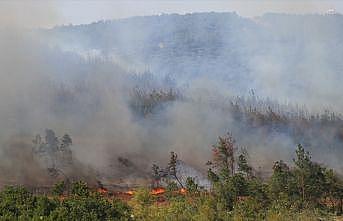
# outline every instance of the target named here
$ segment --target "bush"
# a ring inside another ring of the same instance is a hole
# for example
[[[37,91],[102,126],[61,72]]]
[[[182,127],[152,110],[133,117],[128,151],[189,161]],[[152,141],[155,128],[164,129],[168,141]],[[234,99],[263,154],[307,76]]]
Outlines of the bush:
[[[72,183],[71,188],[71,193],[74,195],[82,197],[88,197],[90,193],[89,190],[89,189],[86,183],[82,181],[80,181]]]
[[[0,194],[0,216],[3,217],[18,217],[25,214],[32,216],[35,206],[35,199],[32,194],[28,192],[25,188],[21,187],[6,187]]]
[[[250,198],[237,202],[234,207],[234,219],[237,220],[255,221],[256,220],[263,220],[265,216],[265,209],[261,204],[260,205],[256,199],[248,197]]]
[[[66,188],[66,185],[64,181],[59,181],[61,182],[56,183],[53,188],[52,190],[52,194],[58,196],[64,195],[63,194]]]
[[[91,194],[82,182],[77,182],[74,186],[74,193],[61,201],[57,199],[50,199],[45,196],[34,196],[24,188],[20,187],[6,187],[0,194],[0,220],[54,220],[52,221],[58,220],[62,221],[69,220],[130,220],[131,211],[129,206],[124,202],[117,200],[111,202],[104,198],[96,194]]]
[[[199,192],[199,187],[197,183],[195,182],[194,178],[190,177],[187,177],[186,182],[186,189],[188,193],[194,194],[198,194]]]

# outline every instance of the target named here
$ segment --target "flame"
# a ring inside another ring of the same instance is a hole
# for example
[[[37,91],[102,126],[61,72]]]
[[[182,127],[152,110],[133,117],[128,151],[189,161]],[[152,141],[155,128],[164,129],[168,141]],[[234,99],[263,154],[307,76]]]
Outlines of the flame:
[[[124,193],[128,195],[133,195],[135,193],[131,190],[127,191]]]
[[[178,191],[182,194],[186,194],[187,190],[184,188],[182,188]]]
[[[109,191],[105,188],[98,188],[97,191],[98,193],[103,194],[107,194],[108,192]]]
[[[161,187],[156,188],[152,189],[151,194],[153,195],[157,195],[165,193],[165,189]]]

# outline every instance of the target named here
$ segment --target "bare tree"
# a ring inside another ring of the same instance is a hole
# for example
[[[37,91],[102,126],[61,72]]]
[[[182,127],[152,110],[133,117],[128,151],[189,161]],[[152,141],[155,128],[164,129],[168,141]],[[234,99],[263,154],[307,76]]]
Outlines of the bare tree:
[[[181,187],[182,188],[184,188],[182,183],[178,177],[177,174],[177,155],[176,153],[172,151],[170,154],[171,154],[170,159],[168,166],[169,174],[175,178]]]

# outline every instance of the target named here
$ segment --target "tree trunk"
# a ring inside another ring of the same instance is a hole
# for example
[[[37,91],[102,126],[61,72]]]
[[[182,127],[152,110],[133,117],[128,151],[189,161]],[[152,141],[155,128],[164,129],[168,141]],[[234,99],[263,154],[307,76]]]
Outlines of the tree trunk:
[[[184,187],[176,175],[175,174],[175,178],[179,184],[180,184],[181,188],[185,188]]]
[[[302,200],[305,201],[305,192],[304,181],[304,177],[302,174],[301,178],[301,182],[302,196]]]

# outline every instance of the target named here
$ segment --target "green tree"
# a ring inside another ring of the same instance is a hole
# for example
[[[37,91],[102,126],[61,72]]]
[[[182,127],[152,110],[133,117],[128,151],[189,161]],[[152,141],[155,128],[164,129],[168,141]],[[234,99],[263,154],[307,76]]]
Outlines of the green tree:
[[[240,173],[238,173],[233,176],[229,178],[225,185],[226,188],[229,193],[230,191],[230,193],[232,197],[235,202],[240,198],[238,197],[247,196],[248,194],[248,183],[245,177]]]
[[[303,202],[319,203],[318,202],[324,192],[325,178],[324,171],[325,169],[318,164],[311,161],[311,157],[309,153],[304,150],[303,146],[299,144],[296,151],[296,157],[294,160],[295,166],[296,166],[294,171],[297,179],[297,183],[300,194]]]
[[[187,177],[186,182],[186,188],[187,192],[191,193],[192,194],[198,194],[199,192],[199,187],[197,183],[195,182],[194,178],[190,177]]]
[[[153,187],[158,187],[160,184],[161,177],[160,173],[160,169],[159,166],[158,166],[155,164],[153,164],[152,169],[152,175],[153,183]]]
[[[233,209],[233,203],[237,200],[239,195],[246,193],[247,188],[247,184],[245,179],[242,173],[235,174],[235,152],[236,148],[234,139],[229,132],[225,137],[219,137],[217,144],[213,145],[213,160],[207,163],[210,167],[208,171],[208,177],[212,183],[214,193],[215,193],[221,203],[228,209]]]
[[[57,182],[54,186],[52,190],[52,194],[58,196],[64,195],[63,194],[66,189],[66,185],[64,181],[59,181],[61,182]]]
[[[338,176],[332,169],[329,169],[325,171],[325,198],[330,201],[330,206],[333,211],[333,212],[337,212],[338,214],[342,214],[343,188],[343,183],[341,179]]]
[[[311,166],[311,162],[309,152],[305,152],[305,151],[301,144],[300,143],[297,147],[296,154],[296,159],[293,160],[296,166],[296,174],[298,181],[298,186],[300,190],[301,191],[299,191],[303,201],[305,201],[306,197],[306,191],[307,193],[306,186],[306,178],[309,177],[309,173]]]
[[[237,149],[235,146],[235,141],[231,134],[229,132],[227,135],[223,137],[219,137],[219,140],[217,144],[213,146],[212,153],[213,151],[213,162],[214,166],[218,171],[220,176],[226,177],[233,176],[235,172],[235,150]]]
[[[237,163],[238,167],[238,171],[242,173],[247,174],[245,175],[251,178],[253,174],[252,173],[252,167],[248,164],[247,157],[247,153],[248,152],[244,151],[238,156],[238,161]]]
[[[0,194],[0,216],[3,217],[18,217],[22,215],[25,215],[32,216],[35,206],[35,197],[23,187],[15,187],[9,186],[11,187],[5,187],[5,188]]]
[[[268,192],[268,184],[265,183],[261,180],[257,178],[253,178],[249,180],[248,181],[248,194],[249,198],[253,198],[256,202],[264,208],[267,208],[269,205],[270,204],[270,200]]]
[[[91,194],[90,193],[87,183],[86,183],[82,181],[79,181],[72,183],[71,188],[71,193],[74,195],[82,197],[87,197]]]
[[[46,217],[50,215],[52,211],[54,211],[58,206],[58,202],[53,200],[49,200],[49,198],[45,196],[37,196],[35,200],[35,208],[34,210],[35,216],[44,217]]]
[[[269,181],[269,189],[270,195],[273,200],[277,200],[281,197],[287,196],[287,197],[290,201],[291,197],[294,201],[299,195],[298,192],[296,179],[293,172],[291,171],[289,167],[284,161],[280,160],[281,161],[276,161],[273,166],[273,173]]]

